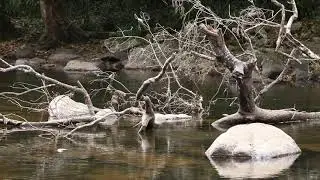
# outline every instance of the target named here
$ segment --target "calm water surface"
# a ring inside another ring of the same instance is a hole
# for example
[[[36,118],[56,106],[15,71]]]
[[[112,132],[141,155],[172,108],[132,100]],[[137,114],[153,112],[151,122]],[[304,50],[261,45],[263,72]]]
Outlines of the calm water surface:
[[[3,135],[0,142],[0,179],[139,179],[237,179],[257,178],[262,179],[320,179],[320,124],[315,121],[305,123],[283,124],[278,126],[291,136],[298,144],[302,150],[301,156],[260,162],[210,161],[204,154],[205,150],[209,147],[216,137],[221,133],[209,125],[212,121],[223,113],[233,112],[236,108],[227,106],[230,103],[222,102],[212,108],[211,119],[181,123],[173,125],[162,125],[146,136],[138,136],[137,129],[133,128],[135,121],[122,120],[113,127],[103,129],[97,128],[77,133],[72,140],[62,140],[56,141],[40,137],[39,133],[19,132]],[[320,110],[320,101],[319,95],[320,87],[303,87],[295,88],[287,86],[278,86],[269,93],[262,106],[272,108],[282,108],[295,107],[304,110]],[[118,76],[128,87],[134,90],[140,86],[141,81],[147,78],[149,74],[140,72],[123,72]],[[1,75],[0,86],[2,91],[10,90],[8,85],[15,81],[27,81],[35,84],[35,80],[31,77],[20,74],[11,74],[9,75]],[[4,101],[0,106],[1,112],[16,113],[35,121],[45,118],[37,113],[23,112]],[[206,85],[197,88],[208,100],[213,94],[220,80],[206,79]],[[72,84],[79,79],[83,82],[88,82],[87,77],[60,73],[53,76]],[[186,82],[186,86],[191,87],[195,85],[191,82]],[[66,151],[58,152],[61,148],[67,149]]]

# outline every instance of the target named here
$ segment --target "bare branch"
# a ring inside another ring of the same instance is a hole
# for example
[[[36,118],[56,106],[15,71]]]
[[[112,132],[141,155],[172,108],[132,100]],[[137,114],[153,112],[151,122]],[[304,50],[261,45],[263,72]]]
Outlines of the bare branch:
[[[108,116],[114,115],[121,116],[125,114],[131,113],[135,114],[136,113],[140,113],[140,111],[135,108],[131,107],[132,108],[128,108],[120,112],[112,112],[107,114],[102,117],[99,118],[93,121],[92,121],[89,123],[79,126],[75,128],[64,136],[67,137],[69,136],[76,131],[77,131],[86,127],[89,127],[94,125],[100,122],[105,120]]]
[[[87,105],[90,111],[90,114],[94,116],[93,107],[90,96],[89,95],[82,85],[78,83],[80,85],[80,89],[79,87],[69,85],[61,82],[57,80],[44,75],[39,73],[36,71],[31,67],[27,65],[21,65],[11,66],[11,65],[7,68],[0,68],[0,72],[8,72],[17,70],[20,71],[27,73],[32,74],[38,78],[55,84],[63,87],[70,90],[83,94],[86,100]],[[2,62],[6,62],[5,61],[1,59]]]
[[[165,72],[169,64],[173,61],[175,57],[175,53],[173,53],[165,62],[163,66],[162,67],[161,71],[159,72],[157,76],[150,78],[144,81],[143,83],[138,90],[136,94],[136,100],[139,100],[143,94],[148,88],[149,86],[155,82],[159,81],[161,79]]]
[[[286,63],[283,70],[282,71],[278,77],[273,81],[262,89],[258,94],[255,99],[256,104],[266,92],[270,90],[273,86],[282,81],[285,75],[287,74],[288,70],[292,65],[291,66],[292,59],[289,58]],[[293,57],[296,52],[296,49],[293,49],[289,55]]]

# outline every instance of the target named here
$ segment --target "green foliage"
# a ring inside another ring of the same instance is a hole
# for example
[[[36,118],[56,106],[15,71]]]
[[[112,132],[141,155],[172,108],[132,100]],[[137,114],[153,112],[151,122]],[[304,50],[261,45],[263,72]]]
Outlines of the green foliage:
[[[297,7],[299,11],[300,16],[304,18],[308,18],[319,19],[320,17],[320,1],[318,0],[296,0],[297,4]]]
[[[4,5],[4,10],[9,16],[14,17],[22,17],[26,16],[31,17],[40,17],[39,4],[39,0],[5,0]]]

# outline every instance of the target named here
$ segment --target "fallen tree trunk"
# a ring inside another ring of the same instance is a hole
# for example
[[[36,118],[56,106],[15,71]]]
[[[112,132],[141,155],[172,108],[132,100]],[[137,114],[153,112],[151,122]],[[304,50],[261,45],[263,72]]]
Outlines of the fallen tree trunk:
[[[320,112],[299,112],[294,109],[275,110],[263,109],[259,107],[255,104],[253,87],[252,74],[254,68],[256,63],[255,59],[252,59],[246,62],[240,60],[233,56],[227,47],[224,40],[221,30],[213,29],[212,27],[201,24],[200,27],[214,46],[214,51],[219,61],[225,64],[226,67],[232,72],[233,78],[235,78],[240,91],[238,96],[239,102],[239,109],[235,114],[229,115],[217,120],[211,124],[218,129],[226,129],[230,127],[238,124],[258,122],[265,123],[276,123],[294,121],[304,121],[312,119],[320,119]]]

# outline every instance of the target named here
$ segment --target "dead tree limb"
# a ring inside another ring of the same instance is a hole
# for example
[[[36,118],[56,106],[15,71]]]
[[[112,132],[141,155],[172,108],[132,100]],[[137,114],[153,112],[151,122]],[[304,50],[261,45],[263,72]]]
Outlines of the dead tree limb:
[[[214,50],[217,55],[217,58],[224,63],[228,69],[232,72],[233,76],[236,80],[240,90],[238,97],[239,101],[239,109],[235,114],[229,115],[218,120],[212,123],[213,126],[219,129],[225,129],[237,124],[258,122],[267,123],[275,123],[293,121],[305,121],[311,119],[320,119],[320,112],[300,112],[292,110],[274,110],[264,109],[260,108],[255,104],[253,94],[252,75],[252,71],[255,65],[255,61],[244,62],[239,60],[231,54],[226,45],[222,34],[220,30],[213,29],[212,27],[201,24],[200,28],[204,31],[208,38],[214,46]]]
[[[149,86],[155,82],[159,81],[165,73],[170,63],[174,60],[175,57],[175,53],[173,53],[165,62],[162,67],[161,71],[159,72],[157,76],[150,78],[144,81],[143,83],[138,90],[136,94],[136,100],[139,100],[143,94],[148,88]]]
[[[294,59],[288,59],[284,67],[284,68],[278,77],[273,81],[267,85],[265,86],[264,87],[258,94],[255,98],[254,100],[256,103],[261,99],[263,95],[267,92],[275,85],[282,81],[284,77],[287,73],[292,65],[292,60]],[[290,54],[290,56],[294,56],[294,54],[296,51],[296,49],[293,49]]]
[[[155,119],[155,114],[153,109],[153,105],[149,97],[147,96],[143,96],[143,98],[145,102],[145,110],[142,116],[141,121],[141,126],[138,132],[139,133],[146,131],[153,128],[153,126]]]
[[[4,118],[0,119],[0,124],[3,124],[18,127],[26,128],[37,127],[41,128],[42,127],[65,127],[69,125],[74,123],[85,122],[90,122],[94,120],[94,117],[92,116],[81,116],[77,117],[77,116],[75,117],[63,119],[59,119],[54,121],[34,122],[22,121],[6,118]]]

